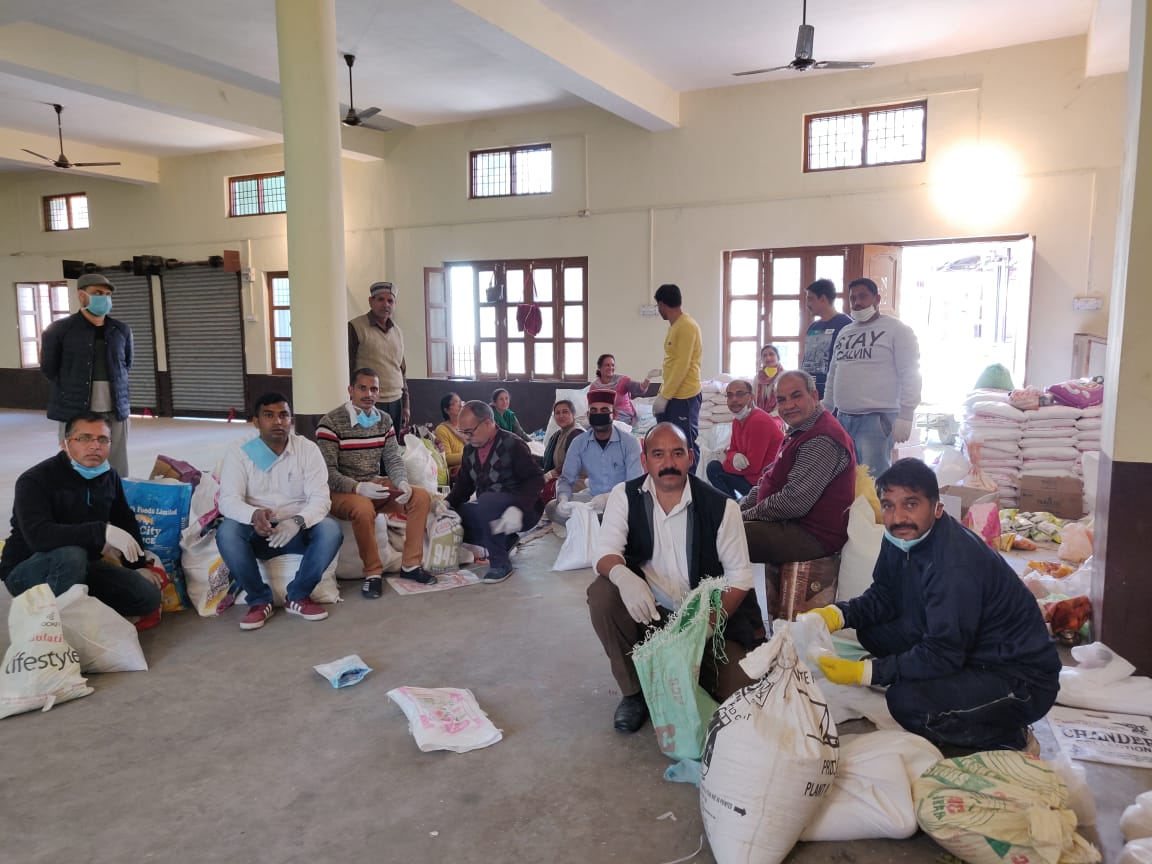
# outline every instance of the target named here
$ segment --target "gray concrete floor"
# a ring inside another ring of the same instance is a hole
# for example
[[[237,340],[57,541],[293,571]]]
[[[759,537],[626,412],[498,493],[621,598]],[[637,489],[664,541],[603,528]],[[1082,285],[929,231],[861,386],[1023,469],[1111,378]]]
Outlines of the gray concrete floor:
[[[7,862],[321,862],[669,862],[695,851],[702,831],[696,788],[662,780],[667,761],[658,751],[649,726],[633,737],[614,734],[610,718],[619,697],[587,619],[584,592],[592,573],[549,571],[560,541],[546,534],[517,553],[517,573],[505,584],[472,586],[432,595],[362,600],[354,583],[343,583],[346,598],[323,623],[276,615],[262,631],[240,632],[241,608],[209,620],[189,612],[169,616],[141,639],[151,671],[89,676],[95,694],[52,710],[0,720],[4,771],[0,791],[0,860]],[[497,745],[467,754],[418,752],[401,711],[384,695],[391,687],[402,685],[469,687],[505,737]],[[249,427],[205,422],[142,419],[133,425],[130,448],[133,473],[143,477],[160,451],[208,467]],[[14,480],[22,470],[56,450],[55,429],[39,414],[0,411],[0,506],[7,519]],[[1118,815],[1152,783],[1152,773],[1085,763],[1100,812],[1097,831],[1083,832],[1113,861],[1122,845]],[[799,844],[789,857],[792,862],[944,861],[942,849],[921,833],[910,840]],[[310,668],[350,653],[359,653],[376,671],[355,687],[335,691]],[[1043,723],[1038,731],[1045,756],[1055,754],[1055,744]],[[0,615],[6,620],[10,599],[0,591]],[[693,861],[713,861],[707,848]]]

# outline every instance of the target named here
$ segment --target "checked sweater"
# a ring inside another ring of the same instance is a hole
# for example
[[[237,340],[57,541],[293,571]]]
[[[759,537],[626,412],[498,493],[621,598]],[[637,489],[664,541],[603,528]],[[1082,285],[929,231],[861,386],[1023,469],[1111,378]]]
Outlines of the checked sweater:
[[[353,422],[353,408],[348,402],[325,414],[319,422],[316,433],[316,441],[328,469],[329,487],[332,492],[355,493],[357,483],[371,480],[382,475],[387,476],[395,485],[407,480],[406,471],[391,419],[387,413],[380,411],[376,425],[365,428]]]

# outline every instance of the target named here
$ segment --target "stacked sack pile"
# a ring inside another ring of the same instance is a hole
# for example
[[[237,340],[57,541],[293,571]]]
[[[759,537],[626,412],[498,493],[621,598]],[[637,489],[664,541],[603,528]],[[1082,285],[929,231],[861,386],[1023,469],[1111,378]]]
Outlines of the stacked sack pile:
[[[1024,424],[1024,434],[1021,440],[1021,454],[1024,473],[1036,476],[1074,476],[1077,472],[1077,464],[1080,454],[1077,448],[1076,423],[1081,409],[1058,404],[1040,406],[1027,412]]]
[[[966,397],[964,419],[959,431],[969,461],[996,484],[1001,507],[1016,507],[1019,497],[1019,479],[1023,462],[1020,451],[1020,443],[1024,433],[1025,412],[1010,403],[1011,391],[987,388],[980,388],[970,392]]]
[[[724,423],[730,424],[734,421],[734,417],[728,409],[725,393],[730,377],[722,379],[704,381],[701,388],[702,402],[699,415],[699,429],[702,435],[705,431]]]
[[[1103,409],[1101,405],[1085,408],[1076,422],[1076,435],[1077,441],[1076,446],[1080,453],[1096,452],[1100,451],[1100,439]]]

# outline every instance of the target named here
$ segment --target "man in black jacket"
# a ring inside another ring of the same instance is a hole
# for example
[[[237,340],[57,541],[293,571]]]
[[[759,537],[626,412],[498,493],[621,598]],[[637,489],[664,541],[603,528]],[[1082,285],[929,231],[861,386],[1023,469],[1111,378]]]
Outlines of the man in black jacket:
[[[76,584],[87,583],[90,594],[125,616],[157,617],[161,599],[159,577],[146,568],[138,571],[129,567],[144,567],[143,544],[135,515],[127,503],[117,471],[109,466],[110,432],[107,422],[96,414],[82,414],[68,423],[60,453],[24,472],[16,481],[11,531],[0,558],[0,576],[13,597],[38,584],[48,584],[57,597]],[[110,554],[122,562],[115,565],[103,559]]]
[[[646,474],[615,486],[609,495],[601,529],[596,569],[598,576],[587,591],[592,624],[611,663],[612,673],[624,697],[615,712],[614,728],[621,733],[632,733],[642,727],[649,714],[630,653],[642,639],[648,627],[660,625],[702,578],[723,576],[728,584],[721,597],[726,618],[726,661],[718,661],[707,647],[701,666],[701,683],[719,702],[752,681],[736,665],[765,635],[755,595],[742,519],[737,503],[691,474],[692,452],[681,428],[665,421],[652,429],[645,438],[642,459]]]
[[[84,413],[96,413],[108,422],[113,446],[107,459],[120,475],[128,477],[127,441],[130,407],[128,376],[133,357],[133,341],[130,326],[111,317],[113,285],[101,274],[84,274],[77,282],[80,310],[67,318],[52,323],[42,334],[41,371],[52,383],[47,413],[49,419],[60,421],[60,439],[64,439],[66,423]]]

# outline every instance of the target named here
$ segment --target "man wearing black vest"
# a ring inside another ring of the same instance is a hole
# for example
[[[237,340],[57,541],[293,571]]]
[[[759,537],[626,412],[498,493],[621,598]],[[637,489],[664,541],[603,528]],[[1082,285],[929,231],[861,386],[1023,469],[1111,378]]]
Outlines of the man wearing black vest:
[[[720,701],[751,681],[736,664],[765,637],[755,594],[741,516],[735,502],[691,474],[692,452],[681,429],[667,421],[654,427],[645,438],[642,459],[645,475],[614,486],[605,509],[596,566],[598,576],[587,591],[592,624],[611,663],[612,673],[624,696],[614,715],[615,730],[631,734],[643,726],[649,714],[630,654],[650,626],[659,626],[703,578],[724,576],[728,585],[722,596],[726,617],[725,662],[713,657],[710,640],[701,663],[701,685]]]

